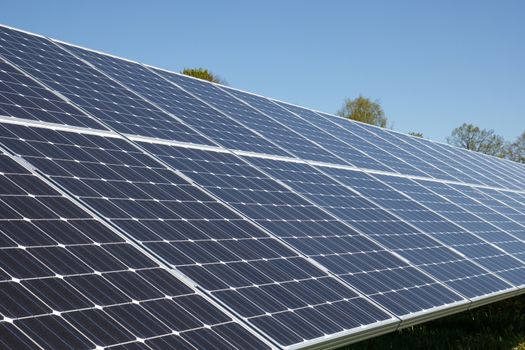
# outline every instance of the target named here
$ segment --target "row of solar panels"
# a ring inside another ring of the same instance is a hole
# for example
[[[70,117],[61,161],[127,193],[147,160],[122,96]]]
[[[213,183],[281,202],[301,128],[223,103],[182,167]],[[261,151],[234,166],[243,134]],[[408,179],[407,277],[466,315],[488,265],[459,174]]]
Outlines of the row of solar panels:
[[[105,347],[198,349],[333,346],[522,292],[525,281],[525,195],[522,191],[524,166],[351,122],[125,61],[6,28],[0,29],[0,55],[4,58],[0,73],[0,141],[5,153],[0,164],[0,222],[0,308],[3,345],[8,347],[79,348]]]
[[[2,63],[2,88],[0,112],[4,115],[104,130],[111,128],[121,133],[199,144],[220,146],[230,149],[344,165],[367,169],[502,188],[525,190],[525,173],[522,167],[513,163],[358,123],[302,108],[150,67],[6,28],[0,31],[1,48],[0,56],[16,65],[18,69],[6,63]],[[35,78],[85,111],[97,117],[95,121],[26,77],[19,69]]]

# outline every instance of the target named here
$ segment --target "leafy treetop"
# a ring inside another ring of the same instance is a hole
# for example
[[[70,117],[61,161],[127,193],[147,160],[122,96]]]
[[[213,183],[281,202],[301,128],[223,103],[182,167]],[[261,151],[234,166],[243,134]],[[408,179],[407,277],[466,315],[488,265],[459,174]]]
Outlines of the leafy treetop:
[[[505,140],[500,136],[496,134],[491,130],[482,129],[472,124],[465,123],[451,131],[451,136],[447,138],[449,144],[470,150],[500,157],[506,157],[507,151]]]
[[[340,116],[346,118],[381,127],[387,127],[387,118],[378,100],[373,101],[360,95],[360,96],[354,99],[346,99],[341,109],[336,113]]]
[[[200,79],[209,81],[215,83],[226,85],[226,81],[217,75],[204,68],[186,68],[181,71],[182,74],[194,77]]]

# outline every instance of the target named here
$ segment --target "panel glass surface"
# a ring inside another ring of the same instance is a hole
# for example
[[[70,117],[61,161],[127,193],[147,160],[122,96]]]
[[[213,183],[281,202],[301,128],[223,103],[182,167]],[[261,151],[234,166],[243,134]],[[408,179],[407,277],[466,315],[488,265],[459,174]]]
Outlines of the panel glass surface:
[[[424,176],[428,177],[429,175],[417,169],[411,164],[400,159],[387,152],[383,144],[377,140],[371,140],[363,137],[357,133],[353,132],[351,126],[357,123],[355,123],[343,118],[332,118],[330,121],[340,127],[345,131],[337,130],[337,134],[346,137],[342,140],[347,140],[353,147],[366,154],[377,162],[386,166],[398,173],[402,174],[418,176]],[[337,128],[329,127],[332,130]],[[315,121],[315,123],[320,123],[319,121]]]
[[[148,150],[157,155],[173,167],[182,171],[215,195],[241,212],[302,253],[313,259],[350,284],[394,313],[401,316],[463,299],[442,286],[433,279],[427,276],[356,231],[254,168],[232,155],[213,152],[193,150],[181,150],[153,144]]]
[[[359,134],[351,132],[331,123],[316,113],[305,109],[288,105],[281,103],[281,110],[284,108],[288,111],[295,113],[296,125],[309,125],[314,126],[337,139],[345,146],[346,152],[345,159],[352,160],[355,153],[366,155],[366,159],[358,159],[364,164],[355,164],[356,166],[370,169],[391,171],[403,174],[428,177],[429,175],[415,166],[419,164],[413,162],[414,159],[410,159],[396,158],[396,154],[391,152],[391,147],[385,147],[387,145],[377,140],[371,140],[366,138],[362,138]],[[254,103],[258,102],[262,104],[260,100],[255,97],[251,97],[250,101],[255,100]],[[270,104],[278,108],[276,103],[266,100]],[[386,169],[381,169],[378,165],[382,166]],[[348,120],[340,119],[346,122]]]
[[[47,122],[99,129],[103,129],[104,127],[92,119],[87,116],[81,111],[74,107],[40,84],[0,58],[0,116],[4,117],[19,118]],[[0,55],[2,55],[3,45],[2,37],[0,32]]]
[[[511,171],[507,170],[507,161],[502,161],[496,158],[434,142],[421,138],[414,137],[360,123],[347,123],[339,118],[323,113],[318,113],[327,119],[345,128],[350,128],[354,131],[360,131],[366,137],[371,134],[387,140],[395,146],[406,150],[413,155],[436,166],[440,170],[446,173],[449,176],[445,177],[437,173],[430,173],[433,177],[448,180],[450,176],[470,184],[481,184],[489,186],[508,188],[519,188],[524,189],[523,185],[510,176]],[[477,159],[475,162],[473,158]]]
[[[352,157],[352,164],[358,168],[369,169],[384,171],[394,171],[393,169],[366,154],[362,150],[358,150],[352,142],[353,135],[344,129],[339,127],[325,118],[321,117],[315,112],[311,110],[282,102],[272,100],[272,102],[294,113],[302,118],[302,119],[332,135],[348,145],[348,149],[353,150]]]
[[[497,240],[496,236],[503,231],[479,218],[409,179],[389,176],[377,175],[378,179],[400,192],[389,190],[386,186],[380,187],[374,185],[376,197],[384,206],[391,206],[393,211],[402,218],[417,227],[425,231],[442,242],[460,252],[473,261],[515,285],[520,286],[525,282],[524,263],[485,241],[486,236],[494,235],[489,241]],[[402,193],[410,197],[403,196]]]
[[[303,342],[329,334],[341,332],[389,319],[387,314],[276,240],[176,174],[120,138],[110,138],[19,126],[4,125],[0,132],[2,143],[34,165],[139,244],[162,259],[168,265],[179,270],[250,323],[284,346]]]
[[[256,131],[267,139],[299,158],[324,162],[336,163],[340,163],[341,159],[313,143],[304,137],[285,128],[280,124],[276,122],[227,93],[211,83],[155,69],[158,74],[175,83],[204,101],[217,108],[235,120],[249,128]]]
[[[420,174],[407,172],[402,169],[398,172],[403,174],[427,177],[433,177],[450,180],[457,180],[446,173],[440,168],[438,169],[433,162],[429,161],[429,157],[419,158],[415,155],[409,152],[402,142],[391,143],[384,137],[393,133],[385,129],[371,126],[361,123],[351,121],[347,121],[340,118],[324,115],[328,122],[335,124],[339,127],[361,139],[385,151],[403,161],[412,165],[420,171]],[[368,151],[372,155],[377,152],[375,148]],[[317,113],[319,116],[323,113]]]
[[[467,299],[482,299],[494,293],[511,293],[525,285],[525,192],[525,169],[524,165],[329,115],[18,31],[0,26],[0,348],[41,348],[263,349],[268,347],[250,329],[280,347],[305,346],[387,326],[441,309],[466,306]],[[13,154],[29,163],[15,162]]]
[[[525,226],[525,194],[507,191],[502,191],[491,189],[477,188],[473,191],[468,191],[467,194],[472,197],[507,217],[515,222],[519,223],[521,226]],[[466,189],[462,187],[451,185],[455,188],[465,193]],[[525,237],[513,231],[514,235],[518,234],[520,239],[525,241]]]
[[[427,181],[415,181],[419,184],[444,197],[451,202],[468,211],[469,215],[465,216],[460,216],[459,222],[465,221],[467,223],[462,226],[473,232],[478,236],[504,250],[513,256],[521,260],[525,257],[525,244],[522,239],[525,239],[525,226],[507,216],[507,212],[515,212],[515,210],[504,205],[478,191],[474,187],[460,185],[452,186],[446,184]],[[448,209],[447,212],[453,211],[451,215],[458,216],[462,214]],[[471,217],[475,214],[475,218]]]
[[[295,132],[316,143],[333,154],[339,157],[338,163],[347,165],[362,166],[363,163],[367,164],[374,163],[374,169],[379,169],[391,171],[396,171],[386,165],[380,165],[380,162],[373,160],[365,154],[354,148],[351,142],[343,142],[346,141],[351,141],[350,139],[342,140],[338,138],[329,130],[325,130],[305,120],[274,103],[269,99],[230,88],[222,87],[221,88],[247,103],[282,125],[290,129],[290,132]],[[318,115],[317,119],[322,119]]]
[[[431,146],[446,156],[453,159],[458,163],[464,165],[462,171],[466,171],[475,172],[475,174],[479,174],[478,179],[486,185],[496,187],[523,190],[525,189],[523,173],[520,174],[513,171],[509,166],[512,162],[500,159],[493,156],[488,156],[478,152],[468,151],[465,149],[452,147],[438,143],[427,141],[426,142],[427,146]],[[522,164],[514,163],[521,168],[523,168]]]
[[[52,42],[39,36],[31,35],[0,26],[0,53],[4,58],[68,99],[115,130],[125,133],[136,134],[202,144],[208,144],[207,140],[133,93],[73,56]],[[71,125],[79,125],[77,118],[62,117],[57,113],[61,123]],[[94,122],[88,126],[94,126]]]
[[[289,154],[225,115],[212,108],[146,67],[136,63],[68,45],[61,44],[78,56],[94,65],[100,70],[117,80],[167,112],[178,118],[219,144],[227,148],[248,151],[290,156]],[[135,132],[140,135],[145,135],[138,130]]]
[[[47,184],[2,153],[0,157],[0,305],[0,346],[12,349],[48,348],[91,349],[98,347],[122,345],[127,347],[148,345],[162,339],[166,347],[189,349],[196,345],[194,338],[224,348],[249,349],[266,349],[265,345],[177,278],[101,222],[97,220]]]
[[[449,241],[442,239],[449,237],[451,244],[453,238],[463,239],[472,237],[456,225],[425,208],[413,200],[409,199],[367,174],[360,172],[333,168],[323,167],[322,171],[360,194],[395,215],[396,219],[385,222],[380,221],[374,225],[360,225],[362,230],[379,240],[402,256],[418,265],[427,272],[468,297],[478,297],[486,294],[508,289],[510,285],[457,251],[451,250],[448,246]]]

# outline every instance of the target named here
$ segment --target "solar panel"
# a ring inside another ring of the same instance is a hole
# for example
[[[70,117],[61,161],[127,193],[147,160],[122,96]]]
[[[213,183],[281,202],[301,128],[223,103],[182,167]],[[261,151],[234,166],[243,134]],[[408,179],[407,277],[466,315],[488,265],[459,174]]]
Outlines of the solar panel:
[[[166,346],[188,348],[198,339],[211,345],[221,344],[223,348],[252,349],[268,348],[263,342],[242,328],[239,324],[174,275],[102,222],[75,204],[56,189],[27,170],[2,152],[0,158],[1,207],[0,230],[0,313],[3,317],[0,323],[1,331],[0,343],[7,348],[69,348],[84,349],[117,345],[150,344],[162,339]]]
[[[0,60],[0,112],[3,116],[13,118],[21,118],[45,122],[60,123],[65,123],[65,119],[69,125],[97,128],[103,128],[98,123],[87,117],[83,113],[64,101],[41,85],[16,68],[1,59]],[[0,49],[4,49],[1,45]]]
[[[144,135],[197,143],[210,143],[206,139],[196,133],[188,127],[179,122],[124,87],[70,54],[56,44],[42,37],[31,35],[0,26],[0,37],[2,41],[0,52],[2,56],[39,81],[74,103],[88,113],[92,114],[118,132]],[[65,124],[72,125],[73,119],[66,115],[61,121]]]
[[[525,166],[420,139],[174,73],[6,27],[0,26],[0,299],[0,345],[9,348],[139,348],[214,349],[319,348],[352,342],[520,293],[525,283]]]
[[[483,206],[481,210],[479,205],[475,204],[476,213],[480,216],[504,229],[521,240],[525,239],[524,227],[525,221],[525,206],[518,201],[524,199],[519,193],[498,191],[483,189],[482,190],[470,187],[455,185],[447,185],[455,190],[451,195],[455,197],[466,195]],[[462,195],[457,195],[457,191]]]
[[[240,101],[220,88],[206,82],[160,70],[154,68],[154,71],[198,97],[221,111],[240,123],[256,131],[269,140],[287,151],[301,158],[320,161],[336,162],[341,162],[341,159],[299,134],[286,129],[280,124],[269,118],[255,109]]]
[[[183,151],[166,146],[160,147],[155,145],[147,148],[150,152],[157,154],[169,164],[187,174],[217,196],[304,254],[315,260],[388,309],[400,316],[449,303],[462,300],[459,296],[448,290],[435,281],[370,240],[359,234],[322,210],[248,165],[232,156],[223,154],[214,154],[208,151]],[[207,162],[206,172],[199,172],[199,163]],[[283,162],[284,166],[295,166],[295,163]],[[292,175],[291,169],[287,168],[286,172]],[[261,159],[255,164],[260,165]]]
[[[497,173],[501,173],[501,170],[495,173],[492,173],[475,163],[474,162],[471,168],[466,167],[463,165],[460,169],[482,183],[489,186],[494,186],[507,187],[512,185],[501,178],[501,182],[491,180],[495,177],[498,177]],[[452,158],[457,159],[461,159],[462,164],[468,164],[473,163],[467,158],[461,157],[458,155],[459,151],[449,147],[446,147],[446,150],[443,150],[444,154],[457,154]],[[357,123],[352,123],[353,128],[354,132],[362,133],[364,137],[368,137],[370,134],[368,131],[372,130],[373,128],[357,125]],[[434,143],[432,147],[439,150],[444,148],[441,145]],[[375,131],[376,135],[380,133],[380,131]],[[420,140],[421,144],[426,141]],[[384,132],[380,134],[387,134]]]
[[[320,118],[316,112],[300,107],[277,101],[271,101],[276,104],[300,117],[303,121],[303,123],[309,123],[338,139],[345,144],[343,148],[348,153],[347,158],[352,159],[352,164],[361,169],[371,169],[375,170],[395,172],[395,168],[400,168],[402,162],[394,162],[394,166],[394,169],[367,154],[366,150],[359,148],[355,142],[352,141],[357,137],[355,135],[329,121],[324,118]],[[408,159],[408,164],[413,165],[405,167],[407,172],[421,175],[429,172],[414,169],[414,165],[421,169],[412,159]]]
[[[355,153],[361,153],[368,156],[367,161],[373,160],[377,163],[382,165],[382,170],[418,176],[429,176],[424,173],[419,171],[408,163],[394,157],[390,154],[371,143],[354,135],[346,135],[342,138],[338,138],[334,136],[333,129],[325,129],[317,127],[316,124],[302,118],[298,115],[288,111],[265,98],[231,89],[228,89],[229,92],[248,102],[253,106],[276,119],[281,123],[303,135],[315,140],[318,144],[335,153],[341,154],[341,158],[352,164],[351,161]],[[322,119],[317,116],[316,120]],[[373,168],[377,169],[377,164]]]
[[[116,135],[111,138],[5,124],[0,131],[2,143],[32,164],[37,164],[40,170],[116,227],[129,234],[131,238],[164,261],[171,267],[181,271],[196,283],[282,345],[289,345],[321,337],[326,333],[348,331],[366,324],[388,320],[390,316],[294,252],[171,171]],[[327,321],[331,312],[341,314],[336,322]],[[53,147],[48,147],[42,140],[56,140]],[[309,310],[301,317],[304,309]]]
[[[425,222],[422,209],[417,212],[417,221],[427,225],[413,225],[409,216],[399,218],[394,216],[399,208],[411,214],[417,209],[417,204],[401,198],[368,175],[352,171],[332,168],[320,169],[339,181],[338,183],[308,165],[253,159],[256,164],[263,167],[273,175],[330,212],[340,219],[345,221],[414,264],[419,265],[421,270],[425,271],[446,285],[469,297],[479,297],[486,293],[496,292],[510,287],[487,272],[463,258],[432,237],[429,227],[437,228],[446,226],[449,230],[453,223],[439,222],[433,217],[429,219],[430,225]],[[451,267],[447,278],[432,270],[434,266],[428,265],[430,261],[435,264],[457,264],[463,266],[463,269]],[[465,270],[469,271],[470,286],[461,288],[455,284],[463,282]],[[381,198],[381,207],[370,202]],[[328,202],[322,200],[333,193]],[[343,185],[346,185],[360,193],[354,192]],[[474,287],[475,283],[480,285],[479,290]],[[417,254],[412,254],[417,247]],[[381,193],[380,197],[373,193]],[[455,271],[460,274],[454,276]]]
[[[175,118],[182,120],[192,127],[221,145],[227,148],[281,155],[290,155],[285,151],[280,149],[266,140],[255,132],[243,126],[232,119],[186,92],[182,89],[143,65],[109,56],[97,54],[91,51],[68,45],[60,44],[70,51],[94,65],[99,69],[114,78],[124,83],[128,87],[153,103],[160,108],[169,113]],[[136,132],[140,135],[144,133]],[[168,137],[169,141],[173,139]]]
[[[477,156],[471,152],[467,152],[460,149],[446,146],[420,138],[411,137],[398,133],[390,132],[366,125],[355,123],[348,123],[340,118],[335,118],[326,114],[322,114],[331,121],[336,123],[341,126],[363,135],[363,137],[368,138],[373,134],[385,139],[397,140],[395,146],[406,148],[409,144],[410,152],[418,156],[422,159],[427,159],[439,165],[439,169],[445,171],[450,175],[463,182],[471,184],[484,185],[498,187],[523,189],[523,186],[518,187],[515,181],[508,178],[505,174],[505,170],[500,166],[507,162],[498,165],[498,170],[496,175],[491,169],[493,165],[485,167],[478,164],[481,162],[473,162],[470,156]],[[497,182],[495,178],[505,177],[501,183]],[[492,163],[486,160],[492,157],[481,157],[485,162]],[[446,179],[444,178],[435,176],[438,178]]]
[[[524,267],[522,262],[502,249],[498,249],[498,236],[505,233],[492,224],[487,222],[468,211],[440,196],[437,188],[433,185],[434,192],[416,184],[411,180],[381,176],[380,180],[396,189],[401,189],[404,194],[417,199],[420,206],[432,212],[437,216],[434,220],[439,221],[438,217],[449,223],[449,231],[439,230],[431,231],[435,236],[480,265],[520,287],[525,282]],[[416,215],[410,215],[404,216],[402,210],[398,214],[418,227]],[[458,237],[447,239],[449,232]],[[507,234],[505,241],[512,240],[511,236]],[[418,216],[424,211],[417,208]]]
[[[429,189],[461,207],[476,217],[471,222],[477,223],[475,227],[476,234],[488,241],[502,247],[512,255],[519,258],[524,255],[525,247],[521,240],[525,237],[525,228],[519,222],[512,219],[512,217],[507,215],[504,210],[498,210],[502,205],[495,204],[485,200],[475,189],[465,186],[459,186],[454,188],[446,184],[418,182]],[[485,230],[479,228],[487,228]]]

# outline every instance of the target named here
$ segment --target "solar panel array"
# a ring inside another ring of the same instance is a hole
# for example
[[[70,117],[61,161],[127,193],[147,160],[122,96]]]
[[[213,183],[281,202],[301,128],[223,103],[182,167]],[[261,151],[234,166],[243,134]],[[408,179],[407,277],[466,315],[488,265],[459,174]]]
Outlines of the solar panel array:
[[[525,167],[519,164],[382,129],[137,63],[3,26],[0,31],[0,344],[6,348],[260,349],[333,347],[521,293],[525,284]]]

